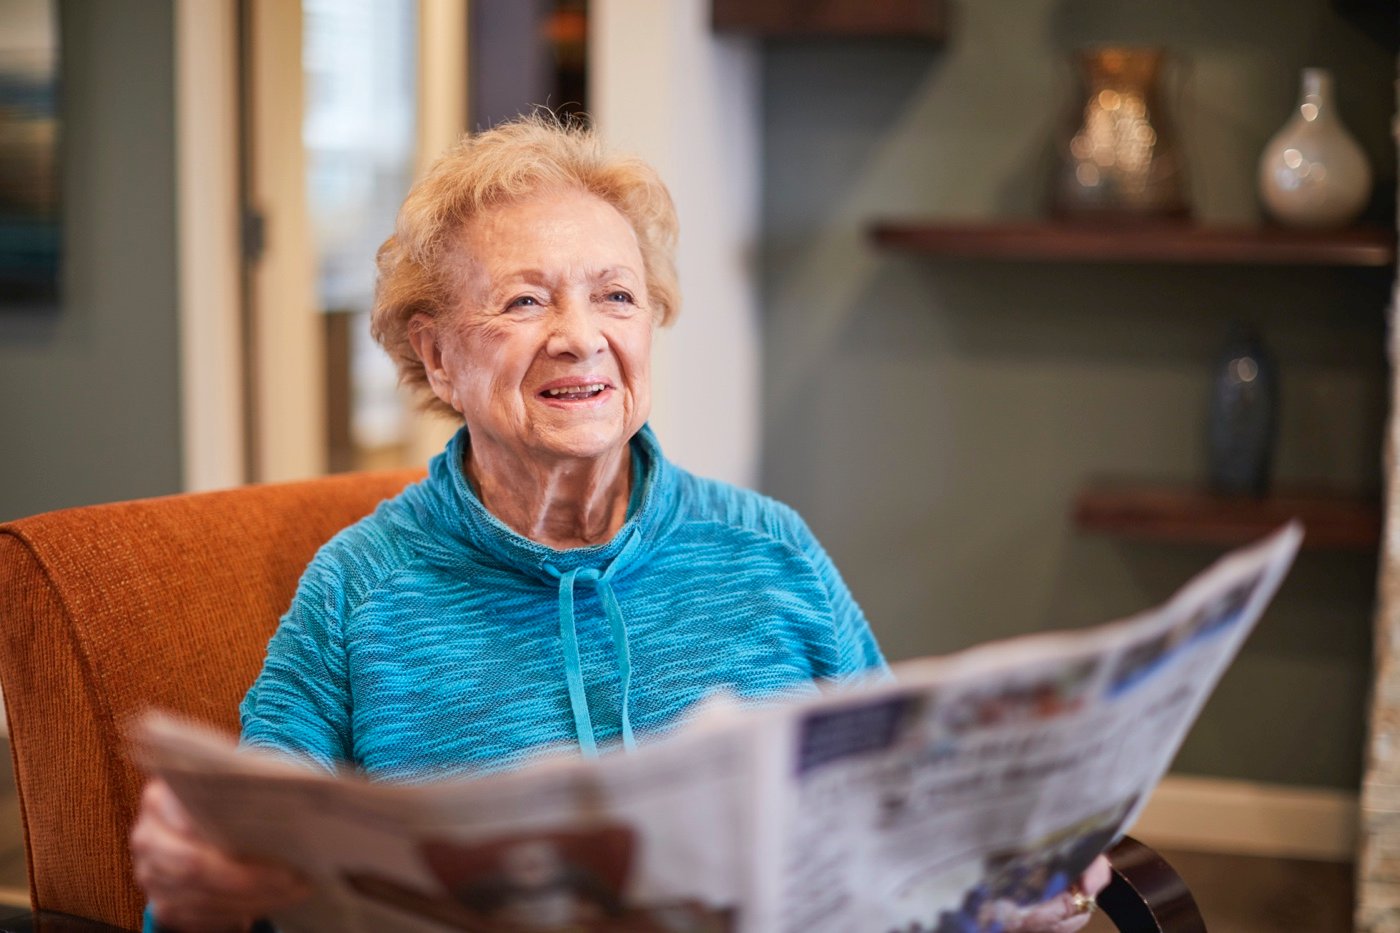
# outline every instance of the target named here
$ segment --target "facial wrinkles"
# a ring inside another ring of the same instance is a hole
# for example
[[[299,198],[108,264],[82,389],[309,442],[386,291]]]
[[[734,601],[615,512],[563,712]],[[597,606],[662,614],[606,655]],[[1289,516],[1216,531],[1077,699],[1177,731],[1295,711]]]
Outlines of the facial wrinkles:
[[[489,359],[512,352],[509,344],[516,330],[536,330],[538,342],[523,375],[508,365],[488,367],[475,375],[493,377],[463,395],[482,398],[481,389],[487,389],[492,397],[500,398],[513,390],[527,396],[537,385],[576,375],[580,386],[600,381],[624,393],[624,401],[630,409],[629,375],[620,356],[607,352],[613,342],[609,314],[594,307],[595,294],[604,288],[577,281],[578,276],[565,276],[561,283],[527,288],[522,291],[537,303],[532,309],[519,311],[520,317],[496,309],[506,307],[523,289],[497,290],[500,296],[480,311],[471,314],[457,337],[465,344],[475,344],[478,356]]]
[[[469,362],[468,347],[474,348],[474,355],[479,359],[493,360],[504,355],[509,335],[499,322],[467,311],[460,327],[454,330],[451,337],[452,345],[453,369],[459,373],[453,378],[454,406],[471,420],[470,409],[481,400],[499,398],[502,385],[506,380],[506,374],[500,367]]]

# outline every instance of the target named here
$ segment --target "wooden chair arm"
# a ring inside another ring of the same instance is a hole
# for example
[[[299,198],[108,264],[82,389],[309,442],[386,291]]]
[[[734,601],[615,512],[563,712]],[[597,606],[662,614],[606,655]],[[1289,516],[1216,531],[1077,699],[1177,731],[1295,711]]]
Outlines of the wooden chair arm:
[[[1128,835],[1106,853],[1113,871],[1110,883],[1097,897],[1098,905],[1121,933],[1205,933],[1206,925],[1198,907],[1183,878],[1155,851]]]

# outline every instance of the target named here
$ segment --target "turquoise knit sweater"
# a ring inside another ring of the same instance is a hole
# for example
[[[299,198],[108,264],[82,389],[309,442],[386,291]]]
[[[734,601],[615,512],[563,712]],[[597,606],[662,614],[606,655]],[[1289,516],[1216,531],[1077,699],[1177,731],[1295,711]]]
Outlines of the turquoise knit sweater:
[[[518,765],[561,745],[591,754],[667,728],[692,704],[719,687],[751,699],[884,670],[884,661],[865,619],[825,552],[793,510],[758,494],[693,476],[665,460],[649,427],[632,441],[634,490],[626,522],[611,543],[557,551],[517,535],[486,511],[465,479],[462,466],[469,438],[464,429],[430,465],[430,475],[335,537],[317,553],[269,646],[266,665],[241,706],[244,744],[293,751],[329,768],[346,761],[372,777],[408,780],[480,773]]]

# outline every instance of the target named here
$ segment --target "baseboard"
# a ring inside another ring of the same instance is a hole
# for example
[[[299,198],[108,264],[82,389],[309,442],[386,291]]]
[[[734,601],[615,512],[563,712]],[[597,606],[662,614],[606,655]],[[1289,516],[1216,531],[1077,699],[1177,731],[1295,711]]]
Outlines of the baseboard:
[[[1170,775],[1163,780],[1131,831],[1133,835],[1153,847],[1350,862],[1356,855],[1359,815],[1357,795],[1334,789],[1299,787],[1223,779]]]

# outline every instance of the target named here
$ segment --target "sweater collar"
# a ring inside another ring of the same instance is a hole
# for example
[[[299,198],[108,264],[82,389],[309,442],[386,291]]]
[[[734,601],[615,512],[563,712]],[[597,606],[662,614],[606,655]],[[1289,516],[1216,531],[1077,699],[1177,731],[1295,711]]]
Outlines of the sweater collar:
[[[676,475],[664,457],[653,431],[646,424],[630,441],[633,460],[634,482],[628,517],[615,536],[604,544],[559,550],[530,540],[514,531],[488,511],[474,492],[465,475],[465,458],[470,445],[470,434],[464,425],[449,442],[445,449],[430,462],[425,491],[428,495],[421,515],[432,537],[449,546],[459,559],[463,548],[473,561],[505,565],[551,585],[557,582],[559,574],[575,570],[610,570],[614,579],[645,563],[648,556],[674,523]],[[627,547],[632,538],[638,538],[637,544]]]

